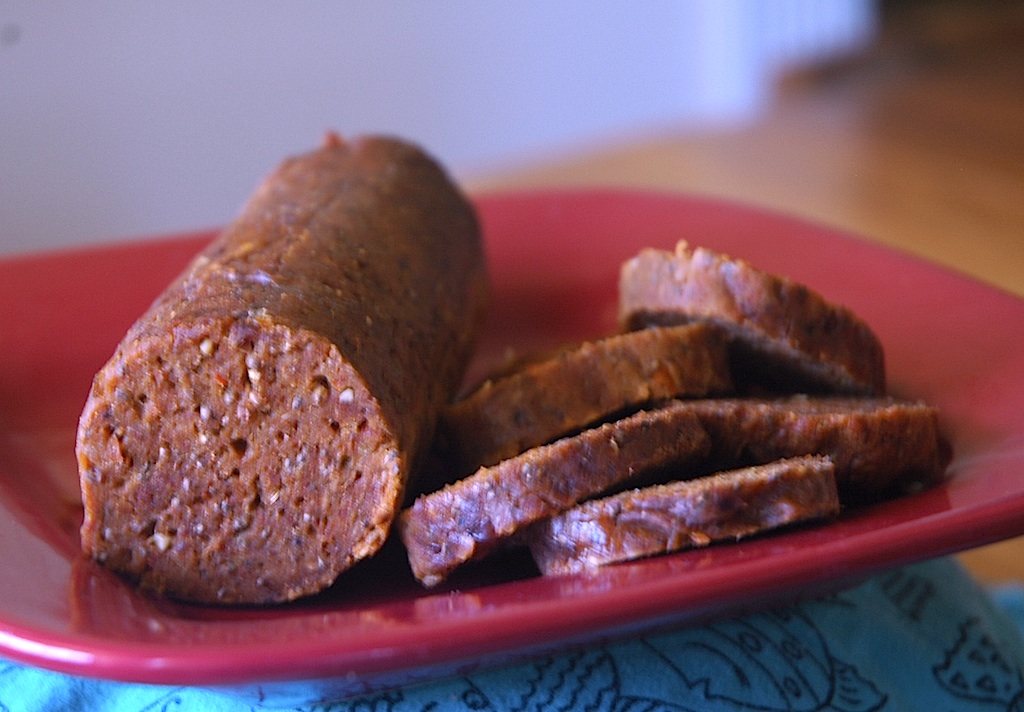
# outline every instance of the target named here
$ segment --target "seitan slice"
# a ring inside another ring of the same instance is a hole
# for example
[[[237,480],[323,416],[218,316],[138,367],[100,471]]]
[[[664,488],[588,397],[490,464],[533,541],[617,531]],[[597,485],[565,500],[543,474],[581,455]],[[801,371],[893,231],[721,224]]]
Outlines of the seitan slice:
[[[707,320],[728,329],[733,337],[731,353],[737,383],[769,384],[775,390],[843,393],[859,395],[879,395],[885,393],[885,369],[882,345],[869,326],[849,309],[831,302],[804,285],[757,269],[745,261],[681,242],[673,252],[648,247],[621,265],[619,317],[623,329]]]
[[[479,468],[473,475],[417,499],[399,516],[398,527],[414,576],[427,587],[438,584],[460,565],[486,555],[528,525],[564,510],[582,501],[633,480],[648,471],[671,465],[682,469],[706,457],[710,442],[695,416],[679,403],[653,411],[641,411],[633,415],[533,449],[490,467]]]
[[[951,449],[941,432],[937,409],[926,403],[889,398],[811,397],[802,395],[775,399],[731,398],[682,402],[682,406],[697,416],[711,437],[713,447],[711,462],[720,468],[766,463],[781,458],[812,454],[827,455],[834,461],[838,487],[844,501],[869,500],[937,482],[943,476],[951,456]]]
[[[552,575],[587,571],[602,566],[750,536],[791,524],[832,516],[840,511],[832,461],[825,457],[806,456],[680,481],[631,490],[584,503],[530,527],[523,537],[542,573]]]
[[[650,329],[585,342],[490,380],[444,411],[439,428],[445,452],[461,475],[498,462],[587,427],[626,409],[636,410],[647,403],[673,398],[728,394],[732,389],[724,331],[706,324],[692,325]]]

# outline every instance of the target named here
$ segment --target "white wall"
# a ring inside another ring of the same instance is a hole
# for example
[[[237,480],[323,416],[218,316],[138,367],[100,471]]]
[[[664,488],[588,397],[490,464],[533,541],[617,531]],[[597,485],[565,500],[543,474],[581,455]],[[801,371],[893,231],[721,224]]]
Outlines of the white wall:
[[[105,0],[90,2],[0,0],[0,252],[20,251],[219,225],[229,219],[260,178],[285,155],[312,147],[329,127],[345,133],[394,132],[421,142],[459,176],[626,132],[747,119],[763,104],[768,79],[777,64],[862,43],[874,28],[870,0],[514,0],[471,0],[370,2],[309,0],[300,3],[186,0],[167,3]]]

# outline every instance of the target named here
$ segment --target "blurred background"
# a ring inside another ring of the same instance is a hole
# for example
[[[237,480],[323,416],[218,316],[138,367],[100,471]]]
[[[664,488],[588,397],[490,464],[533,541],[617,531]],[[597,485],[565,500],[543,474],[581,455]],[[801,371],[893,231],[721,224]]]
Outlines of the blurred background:
[[[259,180],[286,155],[312,148],[329,128],[348,134],[389,131],[416,140],[438,157],[471,192],[595,185],[690,192],[734,199],[817,220],[951,267],[1024,296],[1024,4],[1018,0],[583,0],[498,2],[493,0],[267,3],[186,0],[170,3],[100,0],[90,3],[0,0],[0,254],[33,251],[219,226],[230,220]],[[985,582],[1024,581],[1024,539],[965,553],[963,559]]]
[[[391,132],[419,141],[464,182],[505,168],[653,132],[746,124],[765,110],[778,76],[789,68],[861,51],[877,35],[878,10],[872,0],[653,0],[637,3],[601,0],[448,1],[253,3],[230,0],[214,3],[187,0],[171,3],[112,1],[81,3],[29,0],[0,1],[0,250],[17,251],[217,225],[229,219],[259,179],[285,155],[313,147],[328,128],[344,133]]]

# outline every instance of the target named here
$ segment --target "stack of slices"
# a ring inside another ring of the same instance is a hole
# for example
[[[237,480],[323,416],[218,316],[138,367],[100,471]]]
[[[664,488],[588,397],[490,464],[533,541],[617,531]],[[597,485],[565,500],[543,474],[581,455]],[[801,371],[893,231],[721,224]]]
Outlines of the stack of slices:
[[[439,433],[455,481],[419,497],[400,515],[399,528],[414,576],[426,586],[435,586],[460,566],[510,544],[526,544],[543,574],[562,574],[744,537],[788,525],[835,516],[842,509],[940,481],[951,457],[934,407],[887,396],[883,350],[873,331],[854,313],[796,282],[758,270],[742,260],[680,243],[673,252],[647,248],[621,266],[619,311],[622,332],[505,369],[447,409]]]

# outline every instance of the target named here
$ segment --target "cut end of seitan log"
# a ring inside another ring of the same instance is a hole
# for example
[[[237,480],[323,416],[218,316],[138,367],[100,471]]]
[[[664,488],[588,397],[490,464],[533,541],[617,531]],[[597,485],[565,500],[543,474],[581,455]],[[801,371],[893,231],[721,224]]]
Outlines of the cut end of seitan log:
[[[352,564],[379,551],[391,528],[412,474],[432,441],[438,414],[458,390],[483,319],[488,286],[481,236],[473,208],[436,162],[414,146],[391,138],[368,137],[349,142],[331,134],[320,149],[287,160],[258,188],[237,219],[222,232],[136,322],[96,378],[82,414],[76,443],[85,516],[81,532],[84,552],[149,590],[184,600],[217,603],[264,603],[290,600],[323,590]]]
[[[78,452],[87,517],[82,530],[83,548],[100,562],[139,581],[143,588],[183,599],[214,602],[256,602],[291,599],[325,587],[354,562],[375,552],[385,539],[402,491],[405,465],[394,434],[386,429],[378,404],[362,380],[333,344],[315,334],[249,318],[180,324],[166,334],[152,334],[127,344],[98,376],[80,427],[91,436],[82,440]]]

